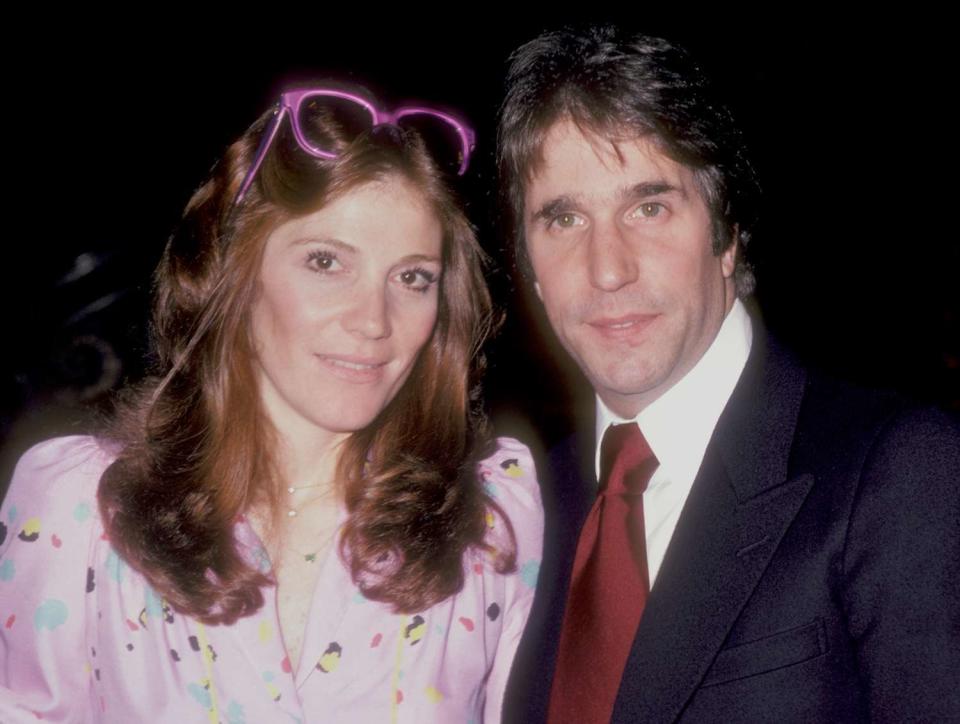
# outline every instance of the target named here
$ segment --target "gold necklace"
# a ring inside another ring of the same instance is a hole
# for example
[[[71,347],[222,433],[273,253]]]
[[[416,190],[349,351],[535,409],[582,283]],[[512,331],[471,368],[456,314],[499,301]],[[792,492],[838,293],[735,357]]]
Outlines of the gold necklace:
[[[316,563],[319,553],[328,547],[337,529],[336,525],[331,532],[320,541],[314,550],[306,552],[294,547],[287,543],[281,542],[284,547],[302,557],[303,561],[309,563]],[[300,515],[300,509],[313,504],[326,498],[332,494],[332,488],[311,499],[295,504],[292,499],[288,501],[287,510],[287,517],[292,519]],[[300,491],[329,486],[325,483],[294,486],[289,484],[286,488],[289,496],[293,496]]]
[[[292,518],[298,515],[297,507],[302,507],[321,499],[326,496],[321,496],[304,502],[295,507],[292,503],[287,506],[287,516]],[[318,483],[318,484],[295,486],[288,486],[287,491],[290,496],[292,496],[299,491],[314,488],[323,487],[325,483]]]
[[[287,543],[282,543],[283,547],[297,554],[307,563],[313,563],[317,562],[319,553],[328,549],[338,529],[334,529],[333,531],[323,537],[323,540],[318,543],[316,548],[308,553]]]

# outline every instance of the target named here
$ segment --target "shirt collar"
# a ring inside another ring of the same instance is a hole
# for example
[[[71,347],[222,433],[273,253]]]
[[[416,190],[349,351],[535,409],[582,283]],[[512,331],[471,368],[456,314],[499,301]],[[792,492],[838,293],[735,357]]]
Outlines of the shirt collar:
[[[710,346],[693,368],[680,380],[644,409],[634,418],[663,469],[671,471],[671,477],[692,481],[698,471],[709,439],[746,363],[753,337],[751,322],[745,307],[738,298],[734,303]],[[610,410],[598,396],[596,400],[596,443],[595,460],[598,479],[600,450],[603,434],[609,425],[632,421],[620,417]]]

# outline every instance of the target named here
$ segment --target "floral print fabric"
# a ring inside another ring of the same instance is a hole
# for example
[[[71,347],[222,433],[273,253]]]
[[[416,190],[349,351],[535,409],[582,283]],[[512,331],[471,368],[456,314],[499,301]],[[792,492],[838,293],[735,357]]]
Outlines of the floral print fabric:
[[[509,669],[531,605],[541,554],[543,515],[530,452],[517,441],[500,438],[496,453],[479,465],[478,474],[513,526],[518,546],[517,571],[504,575],[495,572],[489,553],[471,549],[465,556],[466,581],[461,593],[414,615],[393,614],[388,606],[363,598],[334,549],[323,561],[306,630],[300,664],[295,674],[285,651],[272,589],[265,591],[266,604],[259,612],[230,626],[206,626],[175,612],[112,550],[100,520],[96,497],[99,478],[115,455],[101,443],[87,436],[50,440],[30,450],[20,462],[0,514],[0,722],[217,722],[240,724],[259,722],[497,722]],[[251,527],[237,523],[237,538],[268,571],[270,562]],[[503,521],[490,514],[488,541],[495,546],[508,536]]]

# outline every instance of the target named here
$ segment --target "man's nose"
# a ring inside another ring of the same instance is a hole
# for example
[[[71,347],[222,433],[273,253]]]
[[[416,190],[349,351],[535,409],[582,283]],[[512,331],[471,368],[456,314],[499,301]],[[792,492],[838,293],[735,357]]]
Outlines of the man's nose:
[[[343,325],[346,331],[372,339],[380,339],[390,336],[391,330],[389,307],[389,300],[385,289],[378,285],[355,290],[355,296],[343,317]]]
[[[588,247],[589,258],[588,263],[591,282],[594,287],[603,291],[615,291],[636,281],[638,277],[638,262],[635,249],[622,229],[614,222],[595,225]]]

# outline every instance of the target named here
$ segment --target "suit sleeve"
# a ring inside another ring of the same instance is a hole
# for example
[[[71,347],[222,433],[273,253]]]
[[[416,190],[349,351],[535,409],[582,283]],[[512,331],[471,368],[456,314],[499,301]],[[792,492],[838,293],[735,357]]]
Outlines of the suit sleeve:
[[[29,450],[18,463],[7,497],[0,508],[0,722],[38,721],[75,722],[86,720],[90,699],[90,668],[85,637],[88,590],[90,586],[89,561],[100,533],[96,496],[97,482],[107,462],[93,438],[72,437],[48,441]]]
[[[960,721],[960,687],[956,686],[960,663],[960,427],[954,419],[929,411],[903,414],[889,422],[877,438],[865,462],[849,528],[844,558],[846,587],[844,597],[873,721]]]
[[[484,722],[500,722],[506,685],[522,634],[528,620],[540,567],[543,542],[543,509],[534,464],[529,449],[515,440],[501,437],[496,455],[486,463],[493,472],[486,480],[487,491],[508,519],[514,534],[517,554],[515,571],[506,575],[506,605],[502,614],[504,623],[497,644],[492,666],[486,682]]]

